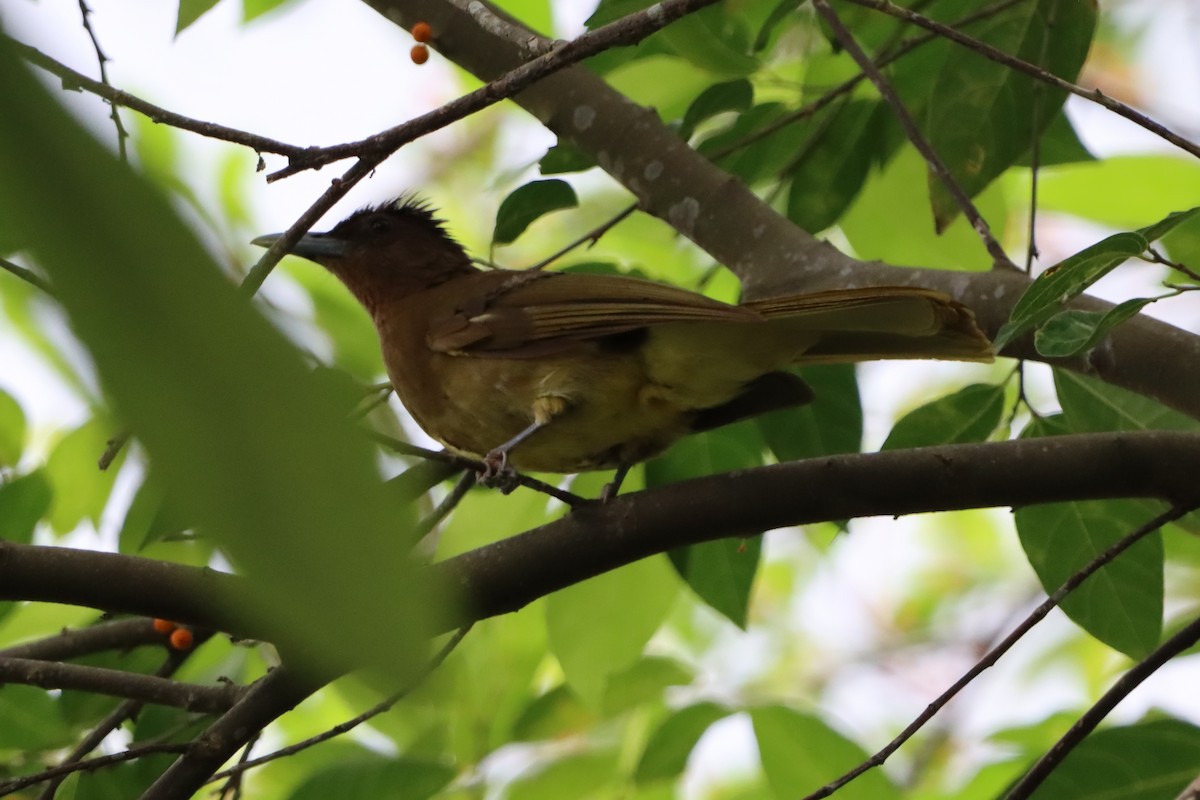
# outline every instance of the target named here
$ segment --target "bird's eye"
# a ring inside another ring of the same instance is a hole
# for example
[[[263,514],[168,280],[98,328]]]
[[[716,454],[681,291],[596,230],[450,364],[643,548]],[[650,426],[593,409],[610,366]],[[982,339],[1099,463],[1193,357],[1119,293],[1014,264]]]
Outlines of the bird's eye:
[[[388,232],[391,227],[391,222],[388,218],[381,216],[377,216],[369,220],[368,227],[369,231],[374,234],[380,234]]]

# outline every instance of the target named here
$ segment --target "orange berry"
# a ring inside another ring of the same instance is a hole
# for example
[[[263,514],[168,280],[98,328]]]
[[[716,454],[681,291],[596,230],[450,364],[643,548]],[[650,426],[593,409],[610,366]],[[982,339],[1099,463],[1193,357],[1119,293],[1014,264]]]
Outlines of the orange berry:
[[[410,57],[413,63],[419,65],[423,64],[428,60],[429,54],[428,50],[424,45],[418,44],[413,47],[410,52]]]
[[[173,648],[181,651],[190,649],[194,642],[194,637],[192,631],[186,628],[180,627],[172,631],[169,638],[170,643]]]
[[[178,627],[175,622],[160,618],[154,618],[152,623],[155,631],[162,634],[168,634]]]
[[[430,41],[432,37],[432,28],[427,22],[421,21],[413,25],[410,32],[414,40],[420,43],[424,43]]]

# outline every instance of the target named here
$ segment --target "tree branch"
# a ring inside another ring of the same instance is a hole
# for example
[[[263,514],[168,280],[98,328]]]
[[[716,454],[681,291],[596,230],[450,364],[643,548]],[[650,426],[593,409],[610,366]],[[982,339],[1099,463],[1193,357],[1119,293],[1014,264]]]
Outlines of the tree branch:
[[[445,619],[448,627],[510,612],[551,592],[637,560],[681,546],[824,520],[1120,497],[1156,498],[1187,506],[1199,491],[1190,476],[1200,473],[1200,433],[1159,431],[1078,435],[836,456],[761,467],[693,480],[618,497],[605,504],[585,506],[552,523],[444,561],[434,567],[464,599],[458,616]],[[69,603],[169,619],[270,641],[276,632],[253,627],[253,616],[236,612],[250,602],[249,589],[235,576],[130,556],[0,542],[0,599]]]
[[[0,658],[0,683],[20,683],[48,689],[71,689],[136,700],[142,702],[175,707],[199,713],[223,713],[234,705],[243,692],[243,688],[233,685],[209,686],[186,683],[164,678],[112,669],[30,659]]]
[[[193,795],[243,745],[277,717],[293,708],[324,684],[324,679],[311,676],[297,676],[285,665],[276,668],[254,684],[238,703],[190,743],[185,753],[143,793],[141,800],[175,800]]]
[[[60,633],[40,639],[0,649],[0,658],[36,659],[50,661],[63,661],[107,650],[123,650],[150,644],[163,644],[166,638],[154,629],[151,619],[137,618],[105,622],[79,629],[64,629]]]

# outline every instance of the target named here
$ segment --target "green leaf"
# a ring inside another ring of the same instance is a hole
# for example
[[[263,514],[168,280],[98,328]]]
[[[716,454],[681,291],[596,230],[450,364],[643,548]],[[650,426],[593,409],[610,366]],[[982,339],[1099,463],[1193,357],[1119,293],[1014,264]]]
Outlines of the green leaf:
[[[43,470],[36,470],[28,474],[16,477],[0,485],[0,538],[6,541],[27,543],[31,541],[36,524],[42,519],[51,505],[52,497],[51,486]]]
[[[512,737],[515,741],[549,740],[582,732],[595,723],[596,715],[582,703],[577,695],[567,685],[560,685],[537,697],[525,707],[513,724]]]
[[[728,13],[720,4],[707,7],[683,17],[660,31],[658,35],[668,48],[687,59],[696,66],[718,76],[737,77],[754,73],[760,66],[756,58],[748,54],[750,47],[748,31],[737,15]]]
[[[1162,237],[1161,243],[1172,260],[1193,267],[1193,271],[1200,266],[1200,217],[1192,217]]]
[[[569,173],[585,171],[596,166],[595,162],[591,155],[585,152],[567,140],[560,139],[557,143],[548,149],[546,153],[539,161],[539,170],[544,175]]]
[[[1085,162],[1093,162],[1097,159],[1080,140],[1070,120],[1061,109],[1053,118],[1042,135],[1038,152],[1039,167],[1044,167]],[[1016,163],[1021,166],[1030,166],[1032,162],[1032,148]]]
[[[783,706],[764,706],[751,710],[751,716],[764,772],[776,798],[787,798],[801,796],[817,789],[865,760],[868,753],[818,719]],[[838,800],[887,800],[900,797],[900,793],[880,770],[871,770],[838,791]]]
[[[567,798],[583,798],[609,795],[600,793],[615,782],[619,773],[617,752],[613,750],[573,752],[543,766],[536,765],[508,785],[504,800],[563,800]]]
[[[1031,140],[1047,127],[1065,101],[1065,92],[1053,90],[1006,66],[987,59],[969,49],[958,47],[951,49],[929,91],[925,128],[929,141],[966,195],[974,196],[1028,151]],[[1011,7],[972,26],[971,36],[1068,80],[1074,80],[1088,52],[1096,22],[1097,10],[1093,0],[1039,0]],[[943,230],[959,213],[959,208],[941,181],[930,172],[931,200],[938,229]]]
[[[1134,431],[1163,429],[1200,430],[1200,422],[1144,396],[1070,371],[1055,369],[1054,373],[1055,387],[1066,419],[1072,432]]]
[[[193,527],[180,510],[177,503],[170,503],[164,490],[159,483],[147,478],[138,489],[126,513],[119,535],[120,552],[134,554],[140,552],[148,545],[179,534]]]
[[[528,183],[517,188],[506,197],[498,209],[493,237],[495,244],[507,244],[513,242],[530,224],[542,216],[553,211],[578,206],[575,190],[565,181],[554,179]]]
[[[1041,172],[1038,179],[1038,209],[1069,213],[1118,229],[1134,229],[1144,224],[1146,220],[1164,217],[1174,210],[1200,205],[1200,164],[1194,158],[1169,155],[1129,155],[1108,157],[1098,161],[1061,166]],[[1028,197],[1030,175],[1015,176],[1014,191]],[[1123,202],[1113,202],[1114,197],[1123,198]]]
[[[1071,256],[1042,273],[1029,287],[1015,305],[1009,319],[1001,328],[994,340],[994,347],[998,351],[1029,328],[1042,324],[1052,316],[1066,303],[1120,264],[1143,253],[1148,245],[1147,239],[1139,233],[1126,232],[1115,234]]]
[[[215,6],[220,0],[179,0],[176,28],[175,32],[177,36]]]
[[[882,446],[883,451],[935,445],[984,441],[994,432],[1000,421],[1004,405],[1004,386],[988,384],[973,384],[954,393],[937,399],[908,413],[897,422]]]
[[[1106,312],[1094,312],[1072,309],[1061,312],[1050,318],[1035,332],[1034,346],[1041,355],[1052,358],[1070,357],[1092,349],[1103,340],[1114,327],[1139,313],[1143,307],[1161,298],[1135,298],[1121,303]]]
[[[1140,229],[1138,232],[1150,242],[1157,240],[1170,232],[1180,225],[1200,218],[1200,207],[1194,207],[1184,211],[1172,212],[1158,222]]]
[[[1160,532],[1154,532],[1137,543],[1091,577],[1065,598],[1061,606],[1066,615],[1095,638],[1135,659],[1145,656],[1160,641],[1163,609],[1163,546]],[[1149,518],[1144,503],[1125,501],[1090,501],[1040,505],[1017,509],[1015,519],[1018,535],[1030,562],[1047,592],[1055,591],[1068,577]]]
[[[680,775],[686,765],[689,756],[699,739],[710,726],[730,713],[729,709],[712,702],[703,702],[680,709],[666,718],[650,736],[634,773],[635,780],[640,783],[665,779],[672,779]]]
[[[672,551],[670,555],[671,563],[700,599],[741,627],[746,626],[750,594],[761,551],[760,536],[711,541]],[[763,463],[763,445],[752,422],[747,421],[680,440],[664,455],[647,463],[645,469],[647,487],[669,484],[695,477],[750,467]]]
[[[739,79],[726,82],[713,84],[696,97],[688,107],[680,126],[679,135],[685,140],[690,139],[698,126],[703,122],[721,113],[735,111],[740,112],[749,108],[753,100],[754,91],[751,82],[745,79]]]
[[[378,471],[377,452],[345,414],[346,399],[315,379],[300,353],[235,288],[163,196],[87,134],[0,41],[0,90],[11,114],[40,121],[39,127],[0,125],[0,215],[28,231],[31,255],[52,279],[75,334],[88,349],[106,391],[146,451],[155,475],[186,512],[228,555],[254,596],[243,598],[237,609],[297,653],[374,666],[386,663],[391,683],[419,661],[432,617],[447,606],[425,576],[408,563]],[[114,470],[102,474],[94,467],[109,428],[95,420],[58,447],[48,466],[56,496],[50,518],[59,529],[99,508],[96,495],[107,495]],[[379,636],[378,618],[389,619],[388,636]],[[354,548],[335,532],[354,530]],[[63,218],[72,219],[70,235],[63,234]]]
[[[325,800],[332,797],[347,800],[377,800],[382,797],[391,800],[425,800],[440,792],[454,777],[457,771],[451,766],[438,762],[404,758],[386,758],[364,752],[362,756],[324,768],[309,778],[289,795],[290,800]]]
[[[614,68],[607,74],[606,79],[612,87],[636,103],[654,109],[662,120],[674,120],[682,117],[692,100],[711,84],[712,75],[685,58],[668,53],[642,55]]]
[[[242,0],[242,14],[243,22],[250,22],[267,13],[287,4],[291,0]]]
[[[1200,728],[1177,719],[1158,719],[1127,726],[1102,729],[1084,739],[1047,778],[1031,797],[1035,800],[1095,800],[1099,798],[1119,798],[1123,800],[1159,800],[1178,796],[1200,771]]]
[[[24,413],[20,405],[12,395],[0,389],[0,468],[7,467],[14,467],[20,459],[24,447],[26,431],[26,421]]]
[[[107,448],[107,443],[113,432],[112,424],[99,418],[94,418],[62,438],[50,453],[46,466],[46,474],[54,488],[54,499],[49,518],[52,527],[56,533],[62,534],[72,531],[85,519],[96,525],[109,497],[123,455],[104,472],[98,468],[98,460]]]
[[[813,390],[815,401],[804,406],[772,412],[759,416],[756,421],[763,438],[777,460],[781,462],[828,455],[857,452],[861,449],[863,417],[855,367],[849,364],[804,367],[797,372]]]
[[[677,660],[659,656],[648,656],[640,659],[627,669],[610,676],[603,703],[603,709],[606,716],[612,716],[638,705],[660,698],[669,686],[688,685],[693,679],[693,673]]]
[[[791,186],[788,197],[787,217],[804,229],[816,233],[833,225],[850,206],[864,185],[872,165],[881,159],[885,145],[883,133],[888,111],[887,106],[879,102],[857,100],[838,106],[831,116],[823,120],[814,140],[807,141],[801,156],[789,171]]]
[[[46,690],[37,687],[14,684],[6,684],[0,688],[0,718],[5,721],[0,727],[0,748],[33,752],[64,747],[72,743],[72,731],[64,722],[59,706]]]
[[[545,608],[550,647],[562,667],[568,682],[589,706],[598,708],[610,675],[625,670],[639,658],[646,643],[664,620],[678,593],[678,583],[663,557],[650,557],[559,591],[547,597]]]
[[[741,113],[730,126],[702,140],[697,146],[698,151],[750,185],[775,177],[796,154],[799,142],[803,142],[811,131],[811,119],[790,121],[766,135],[759,133],[769,127],[774,128],[791,111],[780,103],[770,102],[756,105]],[[742,147],[742,141],[755,137],[752,143]]]

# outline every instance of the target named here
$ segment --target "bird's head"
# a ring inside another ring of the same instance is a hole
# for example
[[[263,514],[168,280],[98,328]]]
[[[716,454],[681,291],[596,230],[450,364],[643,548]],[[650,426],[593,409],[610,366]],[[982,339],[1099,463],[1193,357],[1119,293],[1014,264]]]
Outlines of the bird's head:
[[[321,264],[340,279],[371,312],[384,300],[404,296],[430,287],[458,275],[474,271],[466,252],[446,231],[445,225],[428,203],[412,197],[403,197],[390,202],[360,209],[326,232],[304,234],[287,252]],[[268,248],[284,234],[270,234],[255,238],[251,243]]]

